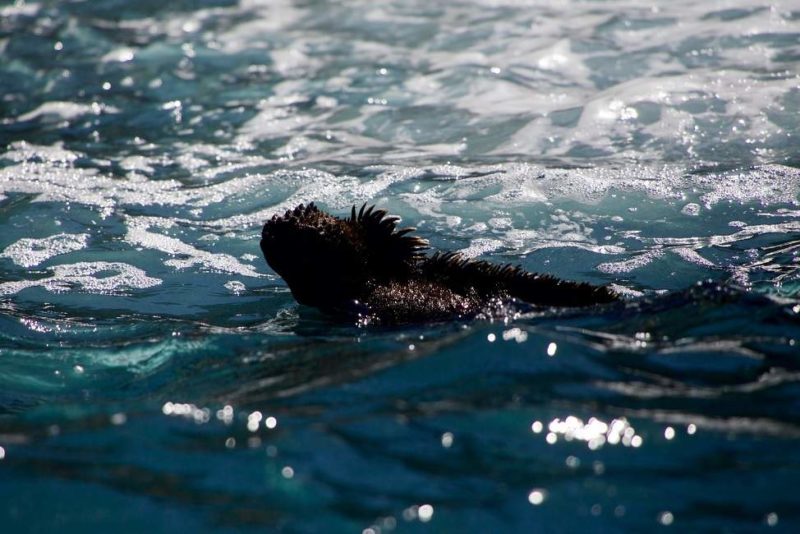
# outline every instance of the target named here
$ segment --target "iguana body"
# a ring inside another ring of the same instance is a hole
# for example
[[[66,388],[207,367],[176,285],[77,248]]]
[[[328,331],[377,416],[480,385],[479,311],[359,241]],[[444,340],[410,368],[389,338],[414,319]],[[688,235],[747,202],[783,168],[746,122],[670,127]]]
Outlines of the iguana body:
[[[337,316],[387,324],[422,322],[490,315],[510,302],[520,301],[539,306],[578,307],[617,301],[617,296],[606,287],[560,280],[552,276],[530,273],[518,267],[468,259],[458,253],[436,253],[427,256],[428,241],[412,234],[413,228],[396,229],[399,218],[365,205],[357,212],[354,206],[349,218],[337,218],[320,210],[313,204],[301,205],[281,216],[274,216],[264,225],[260,246],[270,267],[283,277],[298,302]]]

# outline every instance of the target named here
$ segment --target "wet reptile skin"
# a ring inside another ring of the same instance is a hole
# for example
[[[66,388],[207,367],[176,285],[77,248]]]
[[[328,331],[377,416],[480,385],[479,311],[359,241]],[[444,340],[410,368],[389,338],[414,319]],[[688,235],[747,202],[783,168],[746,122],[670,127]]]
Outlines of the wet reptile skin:
[[[503,314],[509,303],[520,302],[542,307],[571,307],[588,306],[616,301],[618,297],[606,287],[561,280],[549,275],[530,273],[518,267],[468,259],[460,254],[451,252],[426,254],[429,242],[413,234],[414,228],[396,228],[399,219],[373,207],[352,208],[350,217],[340,218],[324,212],[312,204],[301,205],[269,220],[263,227],[260,245],[269,266],[284,279],[299,303],[317,308],[336,317],[385,324],[413,323]]]

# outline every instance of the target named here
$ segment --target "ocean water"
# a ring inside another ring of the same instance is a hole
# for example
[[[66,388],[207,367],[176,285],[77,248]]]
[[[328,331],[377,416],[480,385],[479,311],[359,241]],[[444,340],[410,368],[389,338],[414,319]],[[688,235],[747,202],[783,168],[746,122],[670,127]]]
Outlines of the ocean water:
[[[632,0],[291,1],[221,0],[172,2],[62,1],[0,3],[0,523],[2,532],[438,532],[799,531],[800,527],[800,80],[800,6],[793,1],[637,2]],[[626,298],[623,304],[590,310],[553,310],[509,319],[387,328],[342,325],[295,303],[283,282],[265,264],[258,248],[260,225],[271,215],[309,200],[343,216],[353,204],[376,203],[413,225],[438,248],[613,287]]]

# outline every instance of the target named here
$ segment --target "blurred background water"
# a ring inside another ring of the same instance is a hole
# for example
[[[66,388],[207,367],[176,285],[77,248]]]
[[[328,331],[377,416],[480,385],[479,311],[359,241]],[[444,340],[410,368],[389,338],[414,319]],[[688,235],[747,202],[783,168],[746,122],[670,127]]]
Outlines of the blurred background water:
[[[800,206],[800,6],[788,0],[691,2],[484,0],[422,2],[201,0],[172,2],[101,0],[0,3],[0,521],[3,531],[219,531],[362,532],[653,531],[797,531],[800,427]],[[434,246],[578,280],[614,284],[627,302],[611,309],[543,313],[510,321],[363,329],[336,323],[296,305],[283,282],[263,263],[257,244],[261,223],[273,214],[308,200],[341,215],[353,204],[377,203],[419,228]]]

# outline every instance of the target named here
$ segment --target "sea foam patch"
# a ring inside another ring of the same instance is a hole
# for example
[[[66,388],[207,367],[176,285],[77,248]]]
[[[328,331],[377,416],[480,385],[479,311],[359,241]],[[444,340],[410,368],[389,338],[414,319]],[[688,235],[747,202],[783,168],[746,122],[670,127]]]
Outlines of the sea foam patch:
[[[148,276],[144,270],[122,262],[101,262],[82,262],[71,264],[57,265],[52,268],[52,276],[38,280],[26,280],[0,283],[0,296],[11,295],[31,287],[42,287],[50,292],[57,293],[74,291],[106,295],[124,294],[127,290],[136,289],[145,289],[161,284],[162,280]]]
[[[46,261],[55,256],[83,249],[88,245],[89,234],[75,234],[61,233],[41,239],[29,238],[23,238],[10,245],[0,254],[0,258],[7,258],[21,267],[34,267]]]
[[[173,256],[181,256],[165,260],[165,264],[179,270],[198,264],[210,270],[243,276],[258,278],[262,276],[251,266],[243,263],[229,254],[208,252],[197,248],[174,237],[152,231],[153,227],[167,229],[172,227],[176,224],[170,220],[154,217],[128,217],[127,222],[128,229],[125,240],[134,246],[160,251]]]

